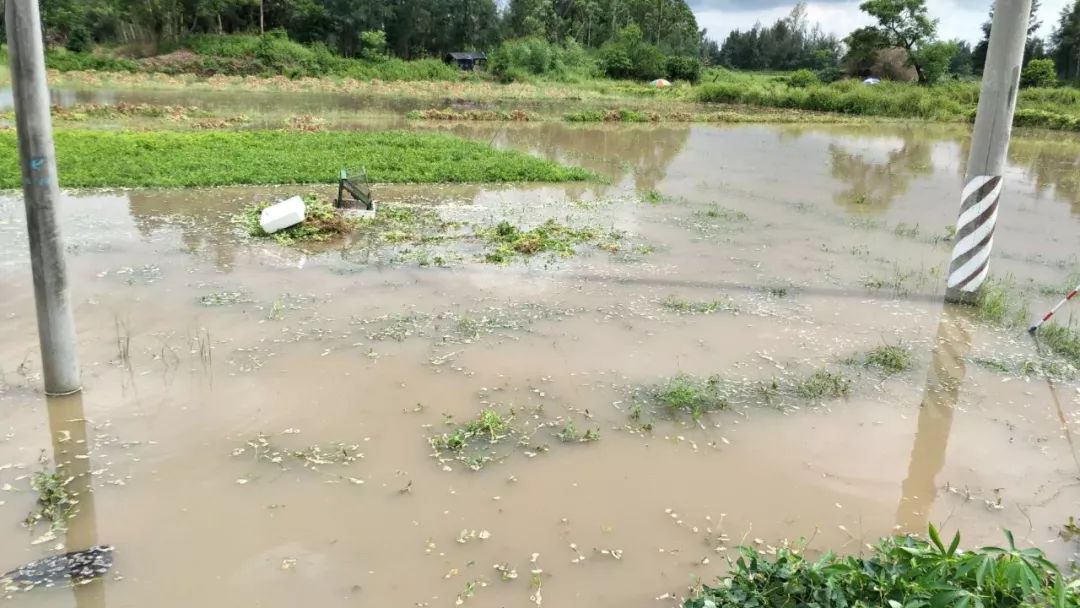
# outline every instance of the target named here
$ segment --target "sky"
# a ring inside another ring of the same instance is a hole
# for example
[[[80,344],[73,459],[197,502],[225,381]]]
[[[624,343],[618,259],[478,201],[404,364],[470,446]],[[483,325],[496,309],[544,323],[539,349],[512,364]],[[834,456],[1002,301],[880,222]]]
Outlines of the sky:
[[[696,15],[700,27],[708,29],[708,37],[721,42],[731,30],[751,28],[756,21],[768,25],[789,13],[795,4],[795,0],[688,0]],[[939,36],[943,39],[961,39],[974,43],[981,38],[980,26],[987,18],[991,0],[927,0],[927,5],[932,16],[939,19]],[[807,8],[808,23],[820,23],[824,30],[843,37],[855,28],[871,24],[872,20],[859,10],[859,0],[809,0]],[[1049,36],[1064,6],[1074,0],[1043,0],[1038,17],[1043,23],[1040,35]]]

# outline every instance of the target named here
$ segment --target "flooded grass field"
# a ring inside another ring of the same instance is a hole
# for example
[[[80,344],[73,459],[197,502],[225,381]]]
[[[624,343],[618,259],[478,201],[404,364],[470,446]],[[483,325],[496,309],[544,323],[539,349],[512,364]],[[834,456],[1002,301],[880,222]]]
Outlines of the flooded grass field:
[[[1065,527],[1080,512],[1080,464],[1072,435],[1080,431],[1080,389],[1075,363],[1042,351],[1024,331],[1026,320],[1060,297],[1080,271],[1080,138],[1019,132],[1013,143],[992,271],[999,300],[972,310],[943,309],[941,301],[967,141],[965,129],[945,127],[711,126],[610,127],[541,123],[420,125],[586,167],[609,181],[533,186],[374,186],[375,199],[388,207],[432,211],[457,237],[380,240],[361,233],[339,242],[297,247],[248,237],[234,217],[248,203],[312,190],[297,187],[78,193],[62,209],[85,389],[81,396],[47,400],[40,392],[39,355],[22,202],[12,194],[0,201],[0,571],[56,551],[107,543],[116,547],[114,571],[103,583],[18,595],[24,606],[433,606],[668,606],[725,571],[725,559],[740,543],[766,551],[805,538],[811,552],[855,552],[895,531],[922,533],[929,522],[963,532],[965,545],[998,543],[1003,527],[1067,565],[1080,548]],[[514,244],[509,259],[493,259],[485,235],[527,232],[548,220],[596,236],[549,253]],[[55,461],[65,462],[56,478],[77,512],[52,524],[37,497]]]

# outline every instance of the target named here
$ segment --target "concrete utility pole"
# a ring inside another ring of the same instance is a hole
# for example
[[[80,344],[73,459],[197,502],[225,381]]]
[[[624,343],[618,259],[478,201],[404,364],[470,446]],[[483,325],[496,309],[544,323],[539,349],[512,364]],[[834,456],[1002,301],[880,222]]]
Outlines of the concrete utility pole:
[[[954,303],[972,303],[987,277],[1004,171],[1016,102],[1031,5],[1031,0],[996,0],[989,44],[964,186],[947,286],[946,301]]]
[[[21,170],[29,240],[45,392],[50,395],[72,394],[80,390],[80,376],[75,347],[75,330],[68,289],[64,256],[55,210],[60,198],[51,121],[38,0],[6,0],[6,24]]]

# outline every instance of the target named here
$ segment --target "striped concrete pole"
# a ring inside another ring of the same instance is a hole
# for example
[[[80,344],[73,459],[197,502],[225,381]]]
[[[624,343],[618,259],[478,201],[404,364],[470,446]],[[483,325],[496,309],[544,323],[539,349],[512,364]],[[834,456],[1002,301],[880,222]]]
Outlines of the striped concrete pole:
[[[966,175],[966,182],[962,191],[960,212],[956,227],[956,239],[949,271],[946,300],[955,303],[970,303],[974,301],[989,272],[989,264],[998,212],[998,206],[1016,102],[1031,4],[1031,0],[996,0],[990,39]]]

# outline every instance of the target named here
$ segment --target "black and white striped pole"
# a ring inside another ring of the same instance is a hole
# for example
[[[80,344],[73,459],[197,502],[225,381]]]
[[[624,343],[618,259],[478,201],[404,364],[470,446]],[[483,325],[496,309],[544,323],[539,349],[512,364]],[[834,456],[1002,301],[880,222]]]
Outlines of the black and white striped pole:
[[[954,303],[970,303],[974,301],[988,274],[1003,178],[1016,103],[1032,0],[996,0],[989,44],[967,168],[948,279],[946,301]]]

